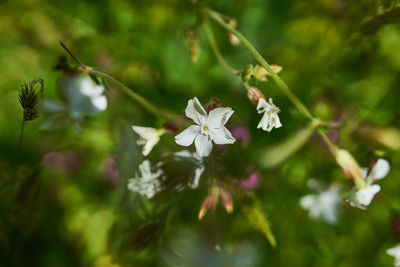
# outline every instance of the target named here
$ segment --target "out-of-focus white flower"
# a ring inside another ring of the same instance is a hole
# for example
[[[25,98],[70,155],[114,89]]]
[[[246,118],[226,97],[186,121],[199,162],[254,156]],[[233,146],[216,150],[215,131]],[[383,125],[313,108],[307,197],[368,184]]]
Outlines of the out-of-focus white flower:
[[[165,132],[164,128],[158,129],[149,127],[145,127],[133,125],[132,128],[139,136],[139,139],[137,140],[137,144],[143,146],[142,148],[142,152],[144,156],[147,156],[151,151],[154,146],[159,142],[160,138],[160,136],[164,134]]]
[[[151,167],[149,160],[145,160],[139,165],[139,169],[140,175],[136,175],[136,177],[128,180],[128,189],[137,192],[142,195],[144,195],[148,198],[152,198],[155,194],[161,191],[162,187],[159,179],[163,172],[159,169],[153,173]]]
[[[86,115],[93,115],[99,113],[103,111],[107,108],[107,99],[104,94],[103,96],[104,88],[102,85],[97,84],[89,77],[85,75],[74,75],[72,76],[68,75],[63,77],[60,81],[60,87],[66,98],[69,113],[72,119],[79,119]]]
[[[364,179],[366,183],[365,187],[359,189],[355,188],[348,195],[347,199],[351,206],[362,209],[366,209],[366,207],[370,205],[374,197],[381,189],[380,185],[373,184],[374,181],[382,179],[387,176],[390,170],[390,166],[389,162],[385,159],[379,158],[370,172],[368,168],[361,168],[361,175],[363,179]]]
[[[189,102],[185,110],[186,117],[191,118],[196,124],[190,126],[175,137],[176,143],[183,146],[190,146],[194,141],[198,157],[206,157],[212,152],[212,141],[217,144],[231,144],[236,141],[227,128],[223,127],[234,112],[231,108],[216,108],[210,111],[208,115],[197,98],[196,97],[188,101]]]
[[[395,267],[400,267],[400,244],[396,246],[388,249],[388,250],[385,252],[389,255],[394,257],[395,259],[395,263],[394,261]]]
[[[333,224],[337,223],[339,215],[338,209],[341,198],[338,186],[332,186],[324,191],[318,194],[314,194],[303,196],[300,200],[300,206],[304,209],[309,210],[309,217],[316,219],[320,219],[328,223]]]
[[[79,124],[85,115],[93,115],[104,111],[107,107],[107,98],[103,93],[105,88],[101,85],[97,84],[85,75],[65,75],[60,80],[60,86],[61,92],[66,102],[67,103],[62,103],[48,99],[44,99],[41,104],[41,111],[54,115],[41,125],[41,129],[52,129],[60,126],[70,118],[76,131],[81,132]]]
[[[265,113],[264,114],[262,118],[257,127],[258,128],[262,128],[262,130],[270,132],[273,128],[280,128],[282,125],[279,119],[278,114],[280,111],[280,109],[274,105],[271,98],[269,98],[269,103],[266,102],[264,98],[260,98],[258,102],[257,109],[259,114]]]

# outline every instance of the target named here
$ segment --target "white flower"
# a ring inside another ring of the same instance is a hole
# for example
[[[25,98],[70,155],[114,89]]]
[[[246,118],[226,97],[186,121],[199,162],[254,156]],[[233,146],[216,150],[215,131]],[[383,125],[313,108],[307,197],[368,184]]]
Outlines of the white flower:
[[[74,129],[78,132],[82,131],[79,124],[85,115],[93,115],[104,111],[107,107],[107,99],[105,95],[103,95],[104,89],[103,85],[98,85],[87,76],[85,75],[65,75],[60,80],[60,88],[66,103],[45,99],[41,102],[41,110],[53,115],[53,116],[43,122],[40,127],[43,129],[51,129],[58,128],[70,118]]]
[[[392,248],[390,248],[385,252],[389,255],[394,257],[395,259],[395,267],[400,267],[400,244]]]
[[[271,98],[269,98],[269,103],[266,102],[264,98],[260,98],[258,102],[257,109],[259,114],[264,113],[263,117],[262,118],[257,127],[258,128],[262,128],[262,130],[270,132],[273,128],[280,128],[282,125],[279,119],[278,114],[280,111],[280,109],[274,105]]]
[[[366,186],[360,189],[353,189],[350,193],[347,198],[351,206],[356,207],[362,209],[366,209],[366,207],[370,205],[374,197],[381,189],[380,185],[373,184],[374,181],[382,179],[387,176],[390,170],[390,165],[388,161],[382,158],[377,160],[370,173],[368,168],[361,168],[361,174],[362,178],[366,181]]]
[[[314,194],[303,196],[300,200],[300,206],[304,209],[309,210],[309,217],[316,219],[320,219],[328,223],[333,224],[338,221],[338,207],[341,199],[338,187],[333,186],[328,189],[318,194]]]
[[[152,172],[149,160],[144,160],[139,166],[140,176],[136,175],[137,177],[128,180],[128,189],[137,192],[142,195],[144,195],[148,198],[151,198],[162,189],[161,184],[159,178],[163,173],[159,168],[155,173]]]
[[[60,86],[66,98],[68,105],[68,109],[70,116],[74,119],[78,119],[82,118],[85,114],[92,115],[99,113],[103,111],[107,108],[107,98],[103,95],[104,87],[95,83],[91,78],[85,75],[78,75],[68,76],[68,75],[63,77],[60,81]]]
[[[160,138],[160,136],[164,134],[165,133],[164,129],[157,129],[149,127],[145,127],[137,126],[133,125],[132,128],[139,136],[139,140],[138,138],[137,143],[139,145],[143,145],[142,150],[143,155],[146,156],[150,153],[153,147],[159,142]]]
[[[206,157],[212,152],[212,141],[217,144],[233,144],[236,140],[232,136],[228,129],[224,126],[233,113],[234,111],[230,108],[216,108],[210,111],[208,115],[197,98],[196,97],[188,101],[189,102],[185,110],[186,117],[191,118],[196,124],[190,126],[175,137],[176,143],[183,146],[190,146],[194,141],[198,157]]]

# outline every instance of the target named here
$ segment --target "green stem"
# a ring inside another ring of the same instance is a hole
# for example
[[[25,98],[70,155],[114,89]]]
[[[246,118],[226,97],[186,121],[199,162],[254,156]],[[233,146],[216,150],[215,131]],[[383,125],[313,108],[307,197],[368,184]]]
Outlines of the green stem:
[[[149,102],[144,98],[119,81],[113,77],[105,73],[98,71],[90,70],[90,74],[96,75],[103,78],[104,79],[109,81],[119,87],[122,91],[133,99],[148,111],[156,116],[158,116],[162,117],[167,120],[170,120],[178,116],[155,106]]]
[[[241,33],[232,27],[221,18],[220,14],[207,8],[207,12],[209,16],[224,28],[230,32],[236,35],[241,41],[249,50],[260,64],[266,69],[272,78],[283,92],[299,110],[302,114],[311,120],[314,119],[310,112],[304,105],[290,89],[286,84],[272,69],[268,63]]]
[[[222,55],[218,47],[213,33],[207,18],[205,18],[203,23],[203,27],[204,29],[212,49],[217,59],[222,66],[228,71],[235,75],[238,75],[239,71],[236,70],[230,66],[229,65],[225,60]]]
[[[22,143],[24,128],[25,123],[25,119],[23,119],[20,133],[19,141],[18,145],[18,149],[20,150]]]
[[[314,126],[316,127],[318,132],[324,141],[327,145],[330,151],[334,156],[335,154],[338,149],[339,148],[335,145],[324,131],[323,129],[319,128],[318,127],[319,126]]]

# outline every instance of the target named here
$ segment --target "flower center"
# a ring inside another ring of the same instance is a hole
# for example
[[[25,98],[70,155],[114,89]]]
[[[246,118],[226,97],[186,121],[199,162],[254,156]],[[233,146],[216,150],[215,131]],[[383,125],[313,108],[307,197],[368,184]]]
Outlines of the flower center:
[[[275,114],[276,114],[280,111],[279,108],[274,108],[270,111]]]
[[[206,131],[208,131],[208,126],[203,126],[203,130]]]

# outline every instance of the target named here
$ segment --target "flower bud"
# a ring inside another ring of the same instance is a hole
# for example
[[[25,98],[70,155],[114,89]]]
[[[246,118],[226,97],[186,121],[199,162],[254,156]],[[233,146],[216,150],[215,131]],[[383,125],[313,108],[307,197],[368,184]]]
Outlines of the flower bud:
[[[214,211],[218,202],[218,194],[214,193],[212,193],[212,194],[206,197],[201,206],[198,216],[199,220],[201,220],[205,215],[210,208]]]
[[[228,32],[228,39],[231,44],[235,46],[239,45],[241,41],[240,40],[237,36],[230,32]],[[232,28],[236,28],[237,23],[235,19],[231,19],[227,22]]]
[[[335,154],[337,163],[342,169],[343,173],[345,177],[353,179],[356,182],[362,180],[363,180],[361,176],[361,171],[358,163],[348,151],[343,149],[338,149]]]
[[[268,71],[263,67],[259,65],[257,65],[254,67],[253,74],[254,78],[260,81],[267,81],[267,77],[266,76],[270,75]],[[279,73],[282,69],[283,68],[277,65],[270,65],[270,66],[274,73]]]
[[[227,191],[223,191],[221,192],[221,196],[222,202],[224,207],[228,214],[233,212],[233,203],[232,198],[230,194],[231,193],[225,192]]]
[[[207,114],[209,114],[210,111],[216,108],[220,107],[220,100],[217,98],[211,98],[210,101],[203,106]]]
[[[253,67],[250,63],[249,66],[248,64],[240,75],[241,79],[242,79],[244,83],[245,82],[249,81],[253,73]]]
[[[254,87],[249,87],[247,91],[247,96],[248,98],[254,106],[257,106],[258,103],[260,98],[266,99],[265,98],[265,97],[261,91],[258,88]]]

